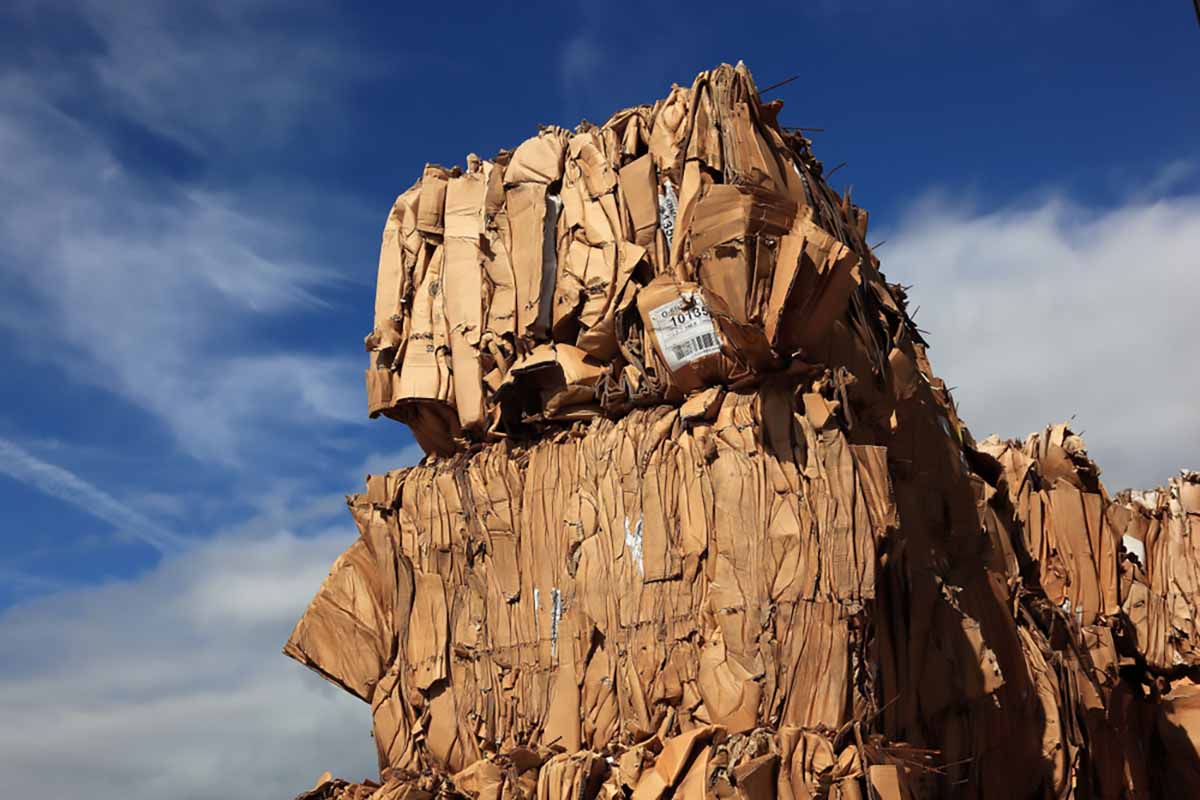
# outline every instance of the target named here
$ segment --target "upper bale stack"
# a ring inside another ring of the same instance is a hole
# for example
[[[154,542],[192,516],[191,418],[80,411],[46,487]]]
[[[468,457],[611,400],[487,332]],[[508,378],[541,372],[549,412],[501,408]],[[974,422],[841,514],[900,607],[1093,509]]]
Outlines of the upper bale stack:
[[[826,361],[831,329],[842,319],[862,265],[874,263],[864,242],[867,215],[829,189],[804,137],[777,125],[779,103],[761,104],[750,73],[741,64],[700,74],[690,89],[675,87],[664,101],[620,111],[601,127],[582,124],[574,133],[553,126],[488,162],[469,155],[466,171],[428,165],[420,181],[395,200],[381,245],[374,329],[365,341],[374,358],[366,376],[370,411],[407,422],[426,451],[447,454],[469,441],[491,441],[549,423],[623,414],[635,406],[678,402],[699,388],[718,385],[746,386],[803,362]]]

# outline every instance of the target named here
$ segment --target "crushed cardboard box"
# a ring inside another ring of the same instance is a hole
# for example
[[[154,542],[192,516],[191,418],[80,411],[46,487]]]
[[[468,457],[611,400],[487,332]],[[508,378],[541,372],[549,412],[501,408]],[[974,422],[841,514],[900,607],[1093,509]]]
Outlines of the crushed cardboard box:
[[[361,536],[340,556],[286,645],[285,652],[371,705],[380,780],[353,785],[324,775],[305,800],[427,800],[437,795],[499,800],[863,798],[1166,797],[1200,792],[1200,658],[1196,638],[1200,473],[1183,473],[1164,489],[1109,497],[1081,439],[1062,424],[1020,441],[974,440],[930,364],[901,287],[887,284],[865,240],[866,214],[827,186],[804,138],[778,125],[779,103],[763,104],[745,67],[719,67],[653,105],[621,111],[600,128],[548,129],[490,162],[471,157],[465,170],[428,166],[418,184],[397,199],[384,232],[368,387],[370,411],[406,421],[429,455],[421,465],[367,477],[366,491],[348,499]]]

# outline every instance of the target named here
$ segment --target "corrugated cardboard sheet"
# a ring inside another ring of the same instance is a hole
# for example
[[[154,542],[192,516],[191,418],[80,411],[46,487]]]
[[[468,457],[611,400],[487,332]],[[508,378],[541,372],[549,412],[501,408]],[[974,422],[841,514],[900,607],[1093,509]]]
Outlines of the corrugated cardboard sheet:
[[[779,104],[762,104],[743,66],[711,70],[656,104],[621,111],[600,128],[546,129],[511,152],[449,170],[434,165],[395,203],[384,232],[368,387],[371,412],[405,420],[430,455],[421,466],[368,477],[366,491],[348,499],[361,535],[336,562],[284,651],[371,705],[381,779],[357,785],[323,776],[304,799],[427,799],[439,794],[498,800],[861,798],[1160,797],[1200,793],[1200,694],[1196,626],[1200,474],[1184,473],[1163,490],[1108,496],[1080,438],[1060,424],[1020,442],[971,439],[944,385],[933,373],[901,287],[886,284],[864,239],[867,214],[828,188],[805,140],[776,123]]]

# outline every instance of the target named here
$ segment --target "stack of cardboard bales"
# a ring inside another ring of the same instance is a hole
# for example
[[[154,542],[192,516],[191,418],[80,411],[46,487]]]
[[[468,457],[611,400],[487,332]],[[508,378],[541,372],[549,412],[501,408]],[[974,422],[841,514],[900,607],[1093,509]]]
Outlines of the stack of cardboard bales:
[[[358,785],[324,778],[305,798],[467,798],[560,800],[693,798],[1148,797],[1200,785],[1191,731],[1200,731],[1195,606],[1200,475],[1185,473],[1166,490],[1108,498],[1079,438],[1060,425],[1021,443],[973,440],[929,364],[900,287],[886,284],[865,239],[867,214],[827,186],[805,139],[777,124],[778,103],[763,104],[744,66],[715,68],[653,105],[620,111],[601,127],[550,128],[489,162],[470,156],[465,172],[433,166],[395,203],[384,231],[368,380],[369,412],[405,421],[429,455],[420,466],[372,476],[348,504],[362,536],[337,560],[284,651],[371,705],[381,780]]]

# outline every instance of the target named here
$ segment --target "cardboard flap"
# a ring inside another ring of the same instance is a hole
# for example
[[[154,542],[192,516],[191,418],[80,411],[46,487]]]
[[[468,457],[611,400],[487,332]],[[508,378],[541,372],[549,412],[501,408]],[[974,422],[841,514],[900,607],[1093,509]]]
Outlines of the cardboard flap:
[[[525,140],[513,153],[504,172],[504,183],[509,186],[526,183],[548,185],[562,178],[566,140],[564,136],[556,130],[550,130]]]
[[[718,244],[757,235],[780,237],[792,227],[797,211],[795,204],[787,197],[744,186],[722,184],[712,186],[697,206],[692,222],[691,252],[696,256]]]
[[[417,209],[417,229],[424,234],[441,235],[444,230],[444,212],[445,196],[448,180],[457,174],[458,170],[448,170],[440,166],[430,164],[425,167],[421,182],[421,186]]]
[[[652,243],[658,226],[658,189],[652,156],[648,154],[625,165],[619,172],[619,182],[622,194],[632,226],[628,232],[629,240],[638,245],[645,247]]]

